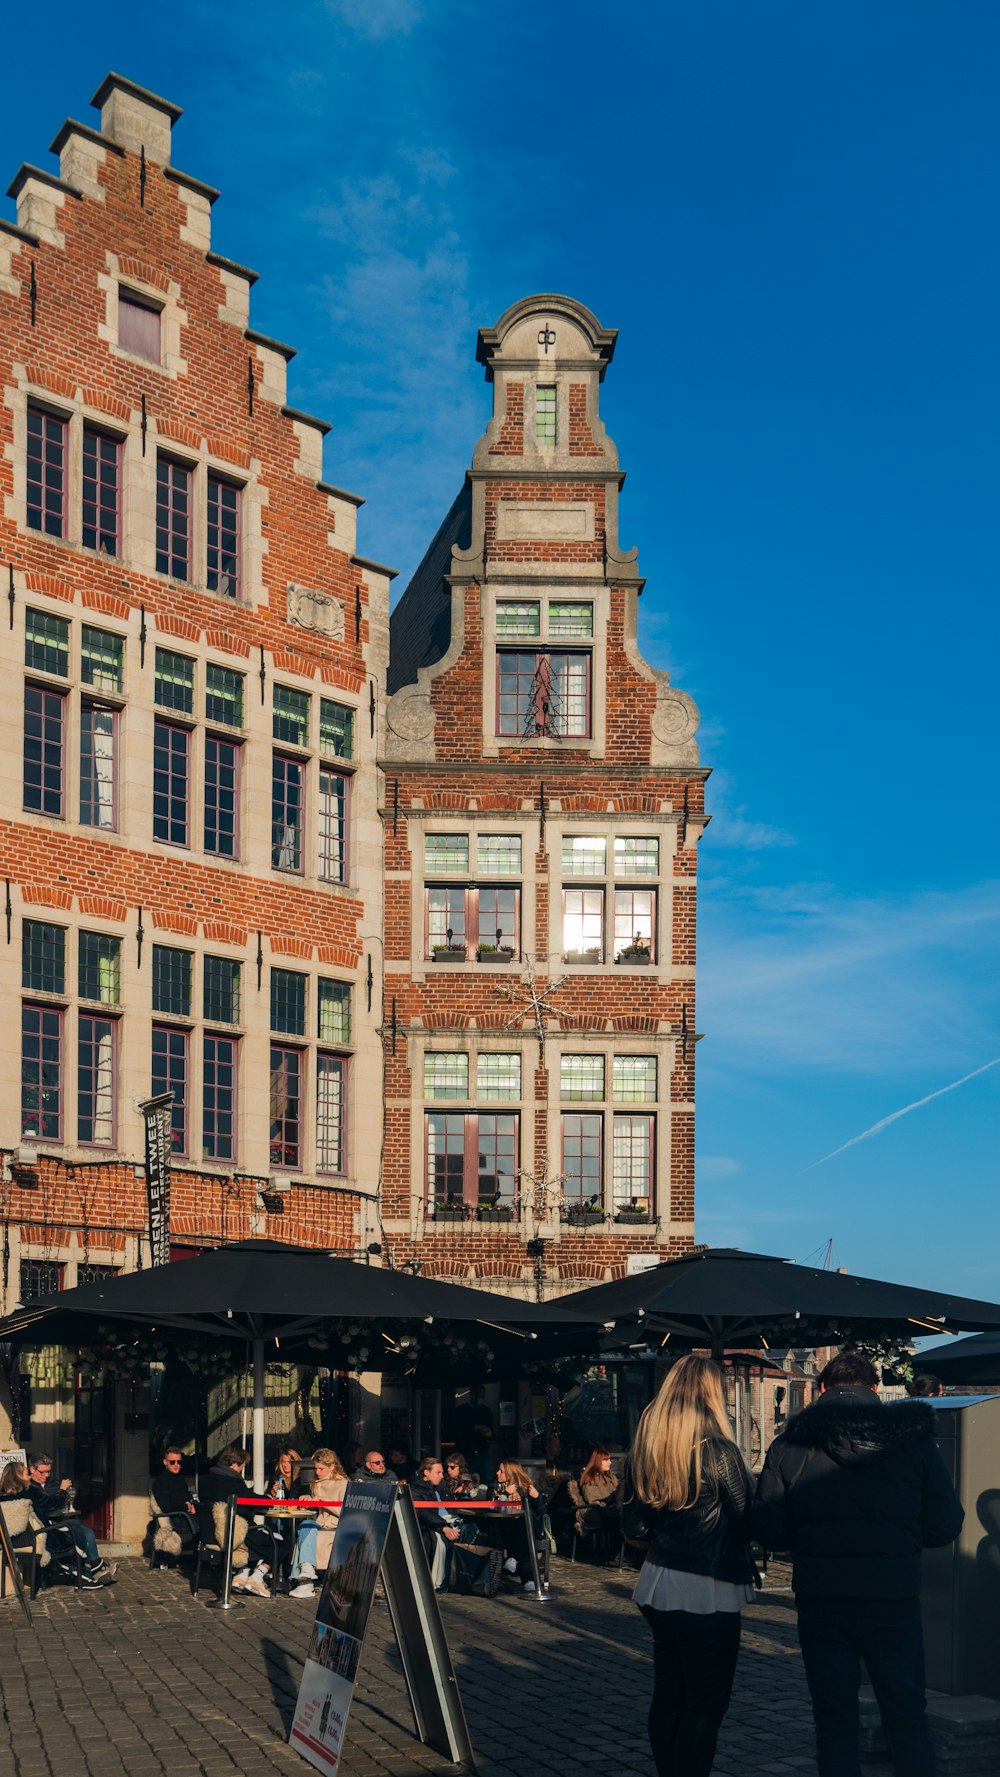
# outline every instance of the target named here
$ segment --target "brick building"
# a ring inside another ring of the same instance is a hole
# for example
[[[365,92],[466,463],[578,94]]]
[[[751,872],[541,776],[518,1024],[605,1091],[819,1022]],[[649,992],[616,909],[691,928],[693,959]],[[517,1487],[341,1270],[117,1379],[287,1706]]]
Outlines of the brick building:
[[[390,571],[356,553],[357,497],[323,480],[323,422],[287,405],[288,347],[250,327],[251,270],[212,249],[213,188],[172,164],[177,107],[114,74],[94,94],[100,128],[68,120],[51,142],[59,173],[24,164],[10,186],[18,220],[0,222],[0,558],[9,619],[0,665],[0,877],[4,886],[0,1051],[0,1308],[148,1258],[141,1101],[173,1091],[172,1249],[176,1254],[254,1234],[419,1263],[426,1271],[544,1294],[682,1249],[693,1238],[695,847],[705,822],[694,705],[637,654],[637,559],[618,544],[619,461],[599,416],[599,392],[616,340],[582,304],[557,296],[519,302],[478,342],[496,409],[458,497],[389,624]]]
[[[391,619],[385,806],[386,1148],[381,1208],[389,1237],[432,1272],[545,1293],[668,1256],[693,1240],[695,869],[704,811],[693,702],[641,659],[636,644],[637,601],[642,589],[635,552],[619,548],[618,497],[624,476],[599,414],[600,389],[617,337],[579,303],[556,295],[521,300],[479,336],[478,357],[493,388],[494,412],[461,491]]]

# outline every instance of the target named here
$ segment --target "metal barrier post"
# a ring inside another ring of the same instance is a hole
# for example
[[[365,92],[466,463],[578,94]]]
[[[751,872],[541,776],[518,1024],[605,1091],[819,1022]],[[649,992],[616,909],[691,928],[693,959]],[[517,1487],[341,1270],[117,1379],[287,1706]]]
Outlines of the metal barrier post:
[[[222,1590],[219,1599],[210,1601],[206,1608],[228,1611],[244,1608],[243,1601],[232,1599],[231,1590],[236,1508],[235,1496],[230,1496],[227,1505],[226,1523],[222,1546],[223,1573],[222,1578]]]
[[[530,1504],[530,1497],[527,1490],[519,1489],[531,1569],[535,1587],[534,1597],[539,1601],[549,1601],[549,1592],[547,1587],[543,1585],[539,1563]]]

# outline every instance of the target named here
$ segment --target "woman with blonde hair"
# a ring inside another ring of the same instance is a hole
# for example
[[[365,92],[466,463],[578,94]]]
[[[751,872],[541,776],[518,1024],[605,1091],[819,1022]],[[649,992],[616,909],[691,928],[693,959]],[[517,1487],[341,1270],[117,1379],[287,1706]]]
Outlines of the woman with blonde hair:
[[[315,1516],[300,1524],[291,1576],[297,1583],[292,1589],[290,1596],[307,1598],[314,1596],[314,1581],[325,1572],[328,1565],[345,1490],[349,1478],[335,1451],[324,1446],[313,1453],[314,1478],[309,1491],[315,1500],[332,1502],[317,1511]]]
[[[676,1362],[639,1422],[631,1457],[631,1486],[635,1496],[626,1503],[626,1533],[648,1545],[633,1597],[653,1631],[654,1688],[648,1724],[651,1747],[658,1777],[710,1777],[719,1730],[730,1699],[740,1639],[740,1610],[753,1596],[755,1569],[749,1551],[750,1480],[726,1416],[722,1372],[712,1360],[691,1354]]]

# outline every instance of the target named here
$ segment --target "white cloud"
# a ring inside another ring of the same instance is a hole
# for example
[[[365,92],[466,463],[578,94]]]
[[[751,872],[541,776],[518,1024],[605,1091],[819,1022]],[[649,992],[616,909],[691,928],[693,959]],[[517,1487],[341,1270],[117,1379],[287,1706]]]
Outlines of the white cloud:
[[[696,1159],[696,1172],[700,1181],[715,1181],[730,1178],[742,1172],[742,1163],[734,1157],[705,1155]]]
[[[422,10],[415,0],[325,0],[325,10],[333,17],[361,36],[374,41],[383,41],[388,38],[409,35],[422,18]]]
[[[752,818],[745,805],[734,800],[734,783],[724,768],[717,767],[709,780],[706,792],[706,807],[711,816],[710,841],[711,847],[754,851],[790,847],[796,844],[794,837],[767,823]]]

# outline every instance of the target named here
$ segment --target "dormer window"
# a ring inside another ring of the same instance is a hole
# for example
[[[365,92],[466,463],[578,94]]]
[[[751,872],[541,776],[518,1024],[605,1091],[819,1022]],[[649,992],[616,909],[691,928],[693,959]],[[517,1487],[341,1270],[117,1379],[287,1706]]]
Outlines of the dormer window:
[[[156,364],[161,363],[161,305],[129,289],[119,286],[118,319],[119,345],[122,349]]]
[[[556,387],[552,385],[537,385],[536,390],[536,443],[552,447],[557,441],[557,424]]]
[[[503,737],[548,738],[589,737],[591,732],[591,660],[589,654],[544,649],[533,652],[500,649],[497,656],[497,734]]]

